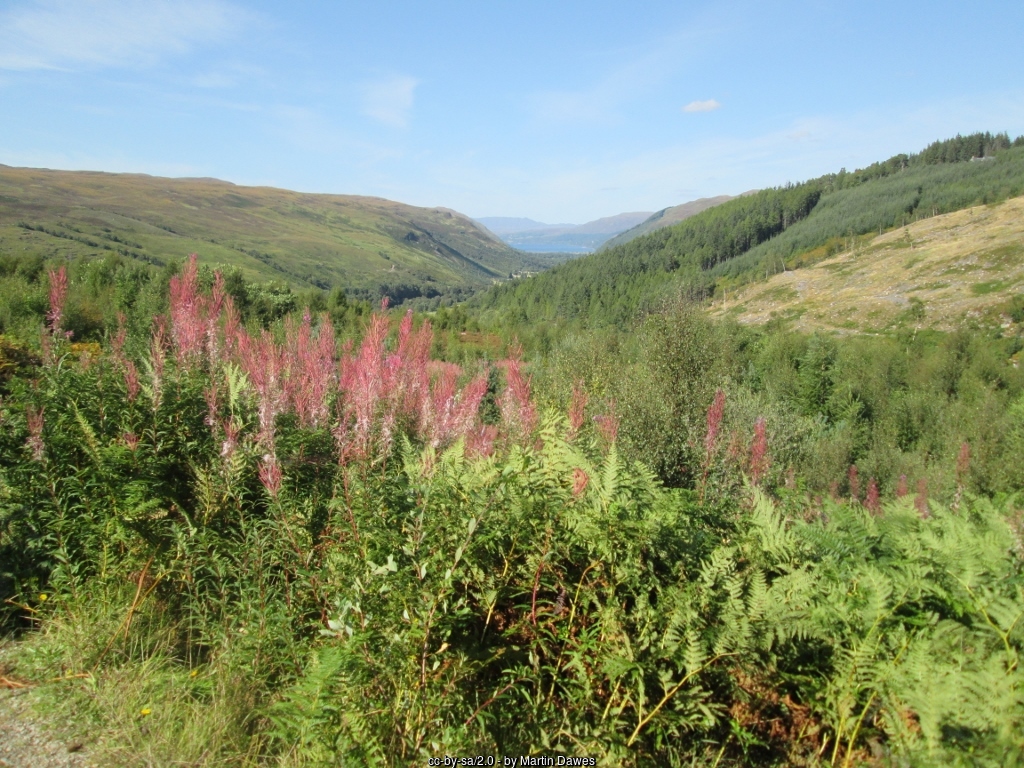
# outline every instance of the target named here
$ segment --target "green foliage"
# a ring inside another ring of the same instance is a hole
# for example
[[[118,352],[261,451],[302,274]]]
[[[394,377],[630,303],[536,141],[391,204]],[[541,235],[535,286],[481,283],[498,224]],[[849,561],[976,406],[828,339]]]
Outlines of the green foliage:
[[[136,265],[161,268],[196,251],[203,263],[238,270],[251,282],[279,282],[297,290],[346,288],[354,297],[376,305],[387,295],[393,304],[415,300],[425,304],[457,301],[513,272],[541,270],[549,261],[512,249],[460,214],[442,209],[424,209],[375,198],[302,194],[285,190],[240,187],[215,180],[168,179],[121,174],[99,174],[4,167],[0,172],[0,217],[8,223],[0,227],[0,274],[6,274],[5,260],[20,261],[28,271],[33,261],[125,259]]]
[[[345,292],[251,283],[240,270],[222,282],[253,334],[229,330],[194,284],[213,285],[213,272],[144,267],[114,256],[70,262],[70,289],[61,327],[41,330],[50,289],[43,262],[0,261],[0,319],[24,340],[0,339],[0,622],[22,637],[3,669],[38,683],[43,700],[86,730],[109,734],[98,748],[106,764],[268,765],[417,764],[444,754],[588,755],[608,765],[996,765],[1024,751],[1024,517],[1017,492],[1024,490],[1024,375],[1009,363],[1021,342],[967,331],[882,338],[811,335],[714,323],[685,301],[644,317],[635,330],[536,334],[532,380],[511,360],[458,390],[456,366],[427,359],[432,345],[448,357],[498,356],[501,342],[463,308],[437,308],[435,340],[409,319],[394,341],[378,315],[357,357],[331,358],[334,340],[294,321],[301,309],[325,313],[351,338],[370,310]],[[771,244],[814,218],[788,221],[817,192],[803,185],[763,193],[675,236],[702,250],[690,273],[781,226]],[[822,201],[930,169],[997,168],[1017,150],[1001,148],[992,162],[940,166],[921,161],[822,193]],[[474,430],[457,432],[462,398],[475,386]],[[176,297],[166,335],[149,333],[153,314],[167,310],[172,279]],[[639,278],[621,317],[642,305],[648,284]],[[344,384],[325,393],[311,385],[337,368]],[[430,408],[434,427],[414,430]],[[579,302],[582,315],[605,305]]]
[[[608,251],[580,258],[527,280],[499,286],[473,302],[485,312],[496,310],[502,318],[517,323],[550,320],[556,317],[578,318],[592,325],[629,323],[640,308],[653,308],[664,295],[663,288],[681,280],[698,293],[706,291],[709,285],[699,277],[717,264],[733,259],[758,244],[776,235],[809,214],[820,196],[820,190],[814,183],[763,191],[726,202],[673,226],[655,232]]]
[[[977,134],[935,143],[918,155],[900,155],[862,170],[829,174],[800,184],[770,189],[723,203],[676,224],[603,251],[573,260],[529,279],[499,285],[471,302],[486,325],[518,327],[528,334],[534,325],[569,322],[573,327],[628,326],[639,312],[658,308],[665,299],[681,295],[699,299],[746,282],[810,263],[858,245],[858,237],[900,226],[919,219],[980,204],[990,204],[1024,193],[1024,149],[1011,145],[1006,135]]]

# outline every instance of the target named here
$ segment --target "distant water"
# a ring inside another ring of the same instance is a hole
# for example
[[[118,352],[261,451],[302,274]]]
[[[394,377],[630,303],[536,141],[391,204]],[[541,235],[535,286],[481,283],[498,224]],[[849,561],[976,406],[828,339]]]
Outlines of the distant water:
[[[548,243],[526,242],[518,243],[513,240],[505,240],[509,245],[522,251],[530,253],[565,253],[582,255],[594,252],[594,249],[566,244],[554,243]]]

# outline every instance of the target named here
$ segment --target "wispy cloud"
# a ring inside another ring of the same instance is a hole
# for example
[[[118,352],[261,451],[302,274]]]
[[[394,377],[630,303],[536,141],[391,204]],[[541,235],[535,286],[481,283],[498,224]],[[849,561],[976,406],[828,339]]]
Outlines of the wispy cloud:
[[[420,81],[412,77],[399,75],[364,83],[361,88],[362,106],[362,113],[384,124],[401,128],[406,127],[414,104],[414,92]]]
[[[165,56],[186,54],[196,46],[222,40],[244,25],[251,14],[223,0],[35,0],[16,4],[0,13],[0,70],[71,70],[80,68],[131,67],[152,65]]]
[[[627,210],[655,210],[701,197],[730,194],[807,179],[842,168],[855,169],[900,152],[916,152],[934,140],[972,131],[1010,128],[1024,124],[1024,92],[1018,89],[904,107],[808,116],[778,124],[766,130],[742,134],[735,133],[653,147],[644,152],[625,152],[616,159],[596,162],[575,158],[569,153],[543,157],[529,166],[504,164],[483,165],[470,158],[448,159],[432,171],[436,189],[443,192],[445,204],[473,215],[520,215],[546,221],[584,221]]]
[[[685,113],[699,113],[715,111],[722,107],[721,103],[714,99],[698,100],[690,102],[682,108]]]
[[[528,95],[527,104],[535,119],[545,123],[569,123],[587,121],[615,121],[625,104],[649,92],[658,90],[665,82],[678,76],[679,72],[722,37],[730,22],[718,9],[700,14],[688,25],[639,46],[627,49],[610,58],[619,58],[616,63],[587,86],[574,89],[544,89]]]

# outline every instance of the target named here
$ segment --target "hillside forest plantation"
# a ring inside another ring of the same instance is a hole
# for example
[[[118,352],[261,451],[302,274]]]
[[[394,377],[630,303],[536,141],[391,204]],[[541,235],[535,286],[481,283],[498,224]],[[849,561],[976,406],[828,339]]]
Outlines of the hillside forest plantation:
[[[280,766],[431,765],[454,756],[481,765],[725,766],[1021,766],[1024,754],[1024,137],[983,133],[935,142],[920,152],[728,199],[683,220],[561,264],[514,250],[461,214],[367,198],[305,195],[220,182],[0,168],[0,637],[0,685],[23,690],[37,713],[63,724],[96,765]]]

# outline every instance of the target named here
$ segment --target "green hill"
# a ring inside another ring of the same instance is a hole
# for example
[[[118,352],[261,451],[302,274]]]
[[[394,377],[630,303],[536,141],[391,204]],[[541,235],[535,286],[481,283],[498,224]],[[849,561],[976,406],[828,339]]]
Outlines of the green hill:
[[[544,269],[546,260],[513,250],[462,214],[443,208],[419,208],[378,198],[343,195],[308,194],[266,187],[244,187],[212,179],[169,179],[143,175],[57,171],[0,166],[0,252],[16,256],[35,254],[45,258],[102,256],[111,253],[158,265],[197,252],[202,262],[239,268],[249,279],[282,281],[295,287],[344,288],[355,295],[373,299],[386,294],[396,301],[418,297],[463,296],[515,273]]]
[[[665,227],[671,226],[710,208],[733,199],[730,195],[721,195],[710,198],[702,198],[679,205],[669,207],[661,210],[651,215],[642,222],[604,242],[598,250],[607,250],[626,243],[641,236]]]
[[[496,286],[473,302],[491,322],[514,326],[548,321],[567,322],[588,326],[628,324],[641,310],[658,306],[668,295],[712,296],[775,273],[818,261],[847,248],[851,238],[873,232],[877,234],[928,217],[1024,194],[1024,136],[1012,143],[1007,135],[976,134],[935,143],[917,155],[900,155],[849,174],[845,170],[795,185],[768,189],[719,204],[675,225],[651,233],[614,248],[577,259],[530,279]]]

